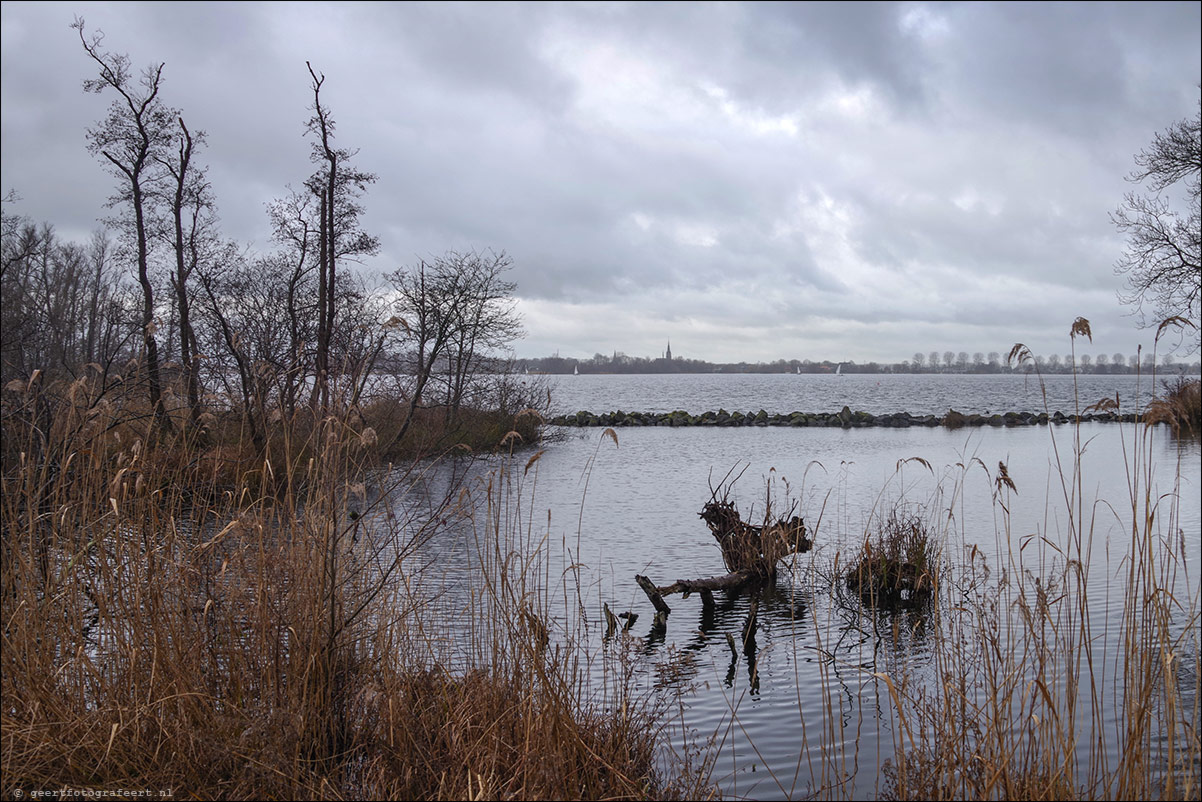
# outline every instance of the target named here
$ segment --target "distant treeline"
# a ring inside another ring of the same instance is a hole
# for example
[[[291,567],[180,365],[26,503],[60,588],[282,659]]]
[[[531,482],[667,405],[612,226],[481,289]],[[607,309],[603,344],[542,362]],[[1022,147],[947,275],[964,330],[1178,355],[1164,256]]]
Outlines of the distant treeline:
[[[715,363],[696,359],[631,357],[620,353],[610,356],[597,354],[588,359],[554,356],[517,360],[518,369],[534,373],[557,374],[588,373],[592,374],[733,373],[870,374],[918,373],[925,374],[1000,374],[1038,371],[1045,374],[1099,374],[1122,375],[1151,372],[1154,367],[1158,374],[1197,374],[1202,372],[1202,362],[1177,362],[1170,356],[1162,356],[1155,365],[1150,354],[1140,357],[1117,354],[1078,355],[1074,361],[1072,355],[1035,356],[1034,364],[1009,366],[1000,354],[934,353],[927,355],[916,354],[914,359],[893,363],[845,361],[779,360],[768,362]]]

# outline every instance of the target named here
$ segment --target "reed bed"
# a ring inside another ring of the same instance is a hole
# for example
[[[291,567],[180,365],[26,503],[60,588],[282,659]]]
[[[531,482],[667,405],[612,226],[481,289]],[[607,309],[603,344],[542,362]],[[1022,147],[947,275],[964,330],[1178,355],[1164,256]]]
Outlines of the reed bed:
[[[1176,524],[1177,496],[1154,497],[1146,463],[1146,430],[1134,432],[1129,500],[1098,508],[1085,507],[1078,441],[1060,489],[1068,527],[1056,536],[1021,535],[1009,530],[1009,506],[1018,502],[1013,486],[995,474],[1003,530],[996,559],[954,536],[944,541],[962,553],[954,569],[938,575],[940,602],[933,609],[933,675],[924,677],[903,669],[879,674],[893,700],[894,758],[884,768],[883,797],[903,799],[1197,799],[1202,768],[1199,734],[1198,638],[1199,597],[1195,578],[1187,575],[1197,564]],[[1129,543],[1111,545],[1123,555],[1117,568],[1103,559],[1104,545],[1093,541],[1099,516],[1125,517]],[[1106,604],[1115,593],[1122,602],[1118,626],[1090,614],[1091,605]],[[1097,578],[1112,584],[1101,591]]]
[[[328,414],[253,460],[237,437],[168,438],[137,412],[96,403],[86,385],[45,388],[32,383],[5,391],[5,458],[0,518],[3,533],[0,767],[5,798],[41,793],[223,799],[649,799],[703,795],[700,781],[662,770],[654,710],[635,702],[629,682],[596,692],[581,667],[584,654],[569,641],[550,647],[546,578],[531,575],[539,561],[504,510],[509,488],[500,474],[480,516],[452,491],[419,506],[394,503],[422,481],[427,461],[381,471],[373,463],[374,432],[353,426],[350,415]],[[442,635],[452,624],[423,594],[422,548],[453,521],[473,523],[484,573],[463,616],[477,636],[471,649],[450,652]]]
[[[752,756],[773,776],[756,789],[779,798],[856,799],[873,787],[877,798],[921,800],[1197,799],[1202,789],[1202,651],[1198,635],[1202,619],[1198,553],[1181,527],[1181,508],[1197,501],[1183,496],[1179,477],[1155,474],[1157,438],[1195,436],[1188,419],[1197,382],[1181,381],[1140,410],[1140,423],[1120,425],[1127,489],[1121,496],[1095,497],[1085,454],[1089,446],[1079,423],[1049,430],[1052,477],[1012,476],[1004,462],[991,467],[970,454],[940,478],[923,458],[901,459],[897,475],[916,466],[934,476],[935,490],[924,503],[882,489],[863,529],[832,514],[830,491],[804,509],[819,548],[791,568],[795,603],[806,617],[792,663],[816,666],[795,682],[821,682],[820,703],[798,699],[796,765],[765,766],[753,741]],[[994,510],[994,532],[965,531],[959,512],[966,493],[980,491],[982,476]],[[1042,530],[1017,529],[1014,510],[1043,502]],[[729,732],[739,728],[739,699],[733,703]],[[930,589],[927,597],[908,589]]]
[[[935,576],[940,603],[934,607],[933,676],[922,678],[903,671],[879,674],[894,702],[894,757],[884,769],[883,797],[902,799],[1197,799],[1202,779],[1200,723],[1198,560],[1179,524],[1181,487],[1154,474],[1153,438],[1167,434],[1151,424],[1166,419],[1156,402],[1148,410],[1146,425],[1125,426],[1122,435],[1127,481],[1126,498],[1092,499],[1083,457],[1087,446],[1079,425],[1051,434],[1055,468],[1044,521],[1060,523],[1043,534],[1013,531],[1011,509],[1023,502],[1005,464],[985,470],[993,487],[998,526],[992,558],[946,523],[955,518],[945,509],[928,524],[955,559],[955,569]],[[1091,606],[1108,604],[1118,598],[1117,625],[1091,614]],[[1106,543],[1100,533],[1115,530],[1126,534]],[[1188,424],[1173,423],[1172,437],[1188,431]],[[1171,412],[1180,414],[1181,400],[1170,397]]]
[[[662,680],[646,688],[646,644],[624,631],[604,638],[571,543],[554,539],[535,502],[540,453],[511,455],[465,483],[430,492],[430,460],[380,468],[377,431],[345,411],[278,428],[265,449],[254,449],[233,427],[186,436],[161,432],[145,409],[95,395],[83,380],[48,388],[35,381],[4,389],[0,679],[0,793],[141,793],[147,798],[615,799],[716,798],[713,769],[738,719],[742,696],[731,700],[730,720],[684,760],[670,761],[672,730],[688,682],[671,677],[671,659],[654,667]],[[928,504],[888,506],[884,489],[851,561],[817,548],[789,570],[811,602],[787,608],[808,618],[822,703],[798,712],[796,777],[772,777],[779,796],[843,799],[856,795],[856,773],[877,771],[877,796],[900,799],[1197,799],[1201,775],[1198,564],[1178,524],[1182,493],[1152,471],[1153,425],[1122,425],[1128,488],[1124,498],[1091,499],[1080,424],[1049,432],[1058,467],[1041,535],[1015,531],[1012,516],[1024,478],[969,458]],[[988,552],[955,524],[969,473],[985,473],[997,521]],[[877,706],[877,736],[892,741],[888,759],[874,765],[860,756],[865,716],[857,706]],[[439,562],[454,537],[472,563],[471,580],[449,593]],[[882,568],[901,572],[906,592],[863,593],[866,574]],[[751,686],[759,682],[753,609],[741,644]],[[823,502],[806,520],[818,544],[838,527]],[[852,632],[871,633],[863,660],[849,661],[841,642]],[[1120,598],[1115,625],[1099,625],[1090,608]],[[768,488],[763,514],[792,507],[787,484],[783,496]],[[861,698],[848,698],[848,677],[859,677]],[[1099,542],[1119,522],[1123,542]],[[740,646],[731,640],[732,675]],[[907,651],[921,640],[921,661]],[[906,603],[883,609],[888,595]]]

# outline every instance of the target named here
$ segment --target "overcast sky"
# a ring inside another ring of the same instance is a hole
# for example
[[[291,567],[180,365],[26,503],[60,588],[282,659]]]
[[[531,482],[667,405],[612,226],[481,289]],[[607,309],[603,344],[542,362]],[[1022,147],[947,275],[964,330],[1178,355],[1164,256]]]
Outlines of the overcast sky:
[[[381,238],[381,253],[364,266],[375,275],[451,249],[502,249],[512,257],[526,329],[518,355],[659,354],[670,337],[673,354],[716,361],[812,359],[899,361],[927,351],[1006,352],[1019,341],[1044,354],[1069,352],[1072,320],[1090,318],[1095,340],[1078,351],[1130,354],[1152,342],[1115,298],[1123,282],[1112,270],[1124,244],[1108,218],[1131,186],[1124,179],[1155,133],[1197,113],[1202,67],[1201,3],[938,3],[734,4],[52,3],[2,3],[2,188],[23,198],[14,210],[81,241],[96,226],[114,182],[85,148],[85,129],[103,117],[111,97],[81,91],[94,70],[70,24],[76,15],[139,68],[165,61],[164,100],[209,136],[206,159],[227,238],[270,250],[264,205],[313,172],[304,130],[312,100],[306,59],[327,76],[322,96],[337,121],[337,145],[360,149],[355,164],[380,176],[366,199],[365,227]]]

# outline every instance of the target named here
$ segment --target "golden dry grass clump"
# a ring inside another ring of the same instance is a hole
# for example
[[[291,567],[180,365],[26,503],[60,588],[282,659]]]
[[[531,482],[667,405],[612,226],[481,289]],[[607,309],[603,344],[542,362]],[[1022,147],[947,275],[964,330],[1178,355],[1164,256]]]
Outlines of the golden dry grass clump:
[[[1179,435],[1195,437],[1202,433],[1202,382],[1181,375],[1171,379],[1162,380],[1164,394],[1149,405],[1145,418],[1150,423],[1168,423]]]
[[[880,524],[874,537],[866,540],[857,559],[846,570],[846,585],[872,607],[919,606],[933,598],[938,580],[938,548],[934,536],[920,515],[894,508]]]

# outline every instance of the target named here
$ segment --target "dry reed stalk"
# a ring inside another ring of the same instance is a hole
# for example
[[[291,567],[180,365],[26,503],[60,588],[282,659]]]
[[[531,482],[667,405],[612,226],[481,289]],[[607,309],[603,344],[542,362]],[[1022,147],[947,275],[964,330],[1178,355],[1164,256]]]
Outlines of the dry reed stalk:
[[[898,705],[921,724],[919,744],[898,743],[885,794],[903,799],[1027,799],[1194,798],[1198,793],[1202,754],[1197,731],[1199,688],[1195,664],[1191,689],[1181,689],[1182,661],[1196,661],[1200,590],[1188,574],[1183,534],[1176,528],[1180,489],[1158,495],[1152,468],[1154,428],[1147,424],[1124,434],[1128,481],[1128,502],[1087,507],[1082,459],[1084,446],[1078,423],[1070,432],[1072,446],[1064,461],[1053,434],[1062,503],[1056,511],[1064,527],[1058,539],[1040,538],[1037,564],[1029,565],[1023,554],[1034,538],[1012,539],[1009,510],[1016,487],[1008,475],[995,477],[1002,524],[1002,561],[992,582],[989,567],[974,550],[954,583],[956,597],[944,600],[935,646],[939,681]],[[1096,631],[1089,614],[1091,561],[1099,508],[1125,522],[1127,537],[1120,595],[1123,603],[1118,648],[1097,649],[1109,633]],[[1105,713],[1111,693],[1118,693],[1119,720],[1109,723]],[[1073,335],[1089,333],[1078,321]]]
[[[210,468],[215,446],[199,441],[157,442],[141,437],[150,421],[112,409],[110,424],[94,427],[81,388],[48,419],[33,392],[5,400],[5,455],[0,517],[3,541],[0,765],[7,790],[154,788],[207,798],[649,798],[680,792],[655,771],[657,731],[628,707],[617,716],[589,697],[583,660],[572,640],[551,646],[530,635],[547,632],[546,573],[538,577],[537,543],[517,542],[522,520],[502,504],[491,510],[493,583],[469,613],[479,649],[473,670],[454,674],[436,669],[423,634],[445,628],[438,611],[404,592],[423,584],[418,551],[448,517],[456,499],[451,494],[421,512],[391,503],[419,471],[397,471],[365,487],[364,437],[339,416],[282,432],[281,456],[262,455],[231,473]],[[245,453],[242,442],[225,440],[223,445]]]

